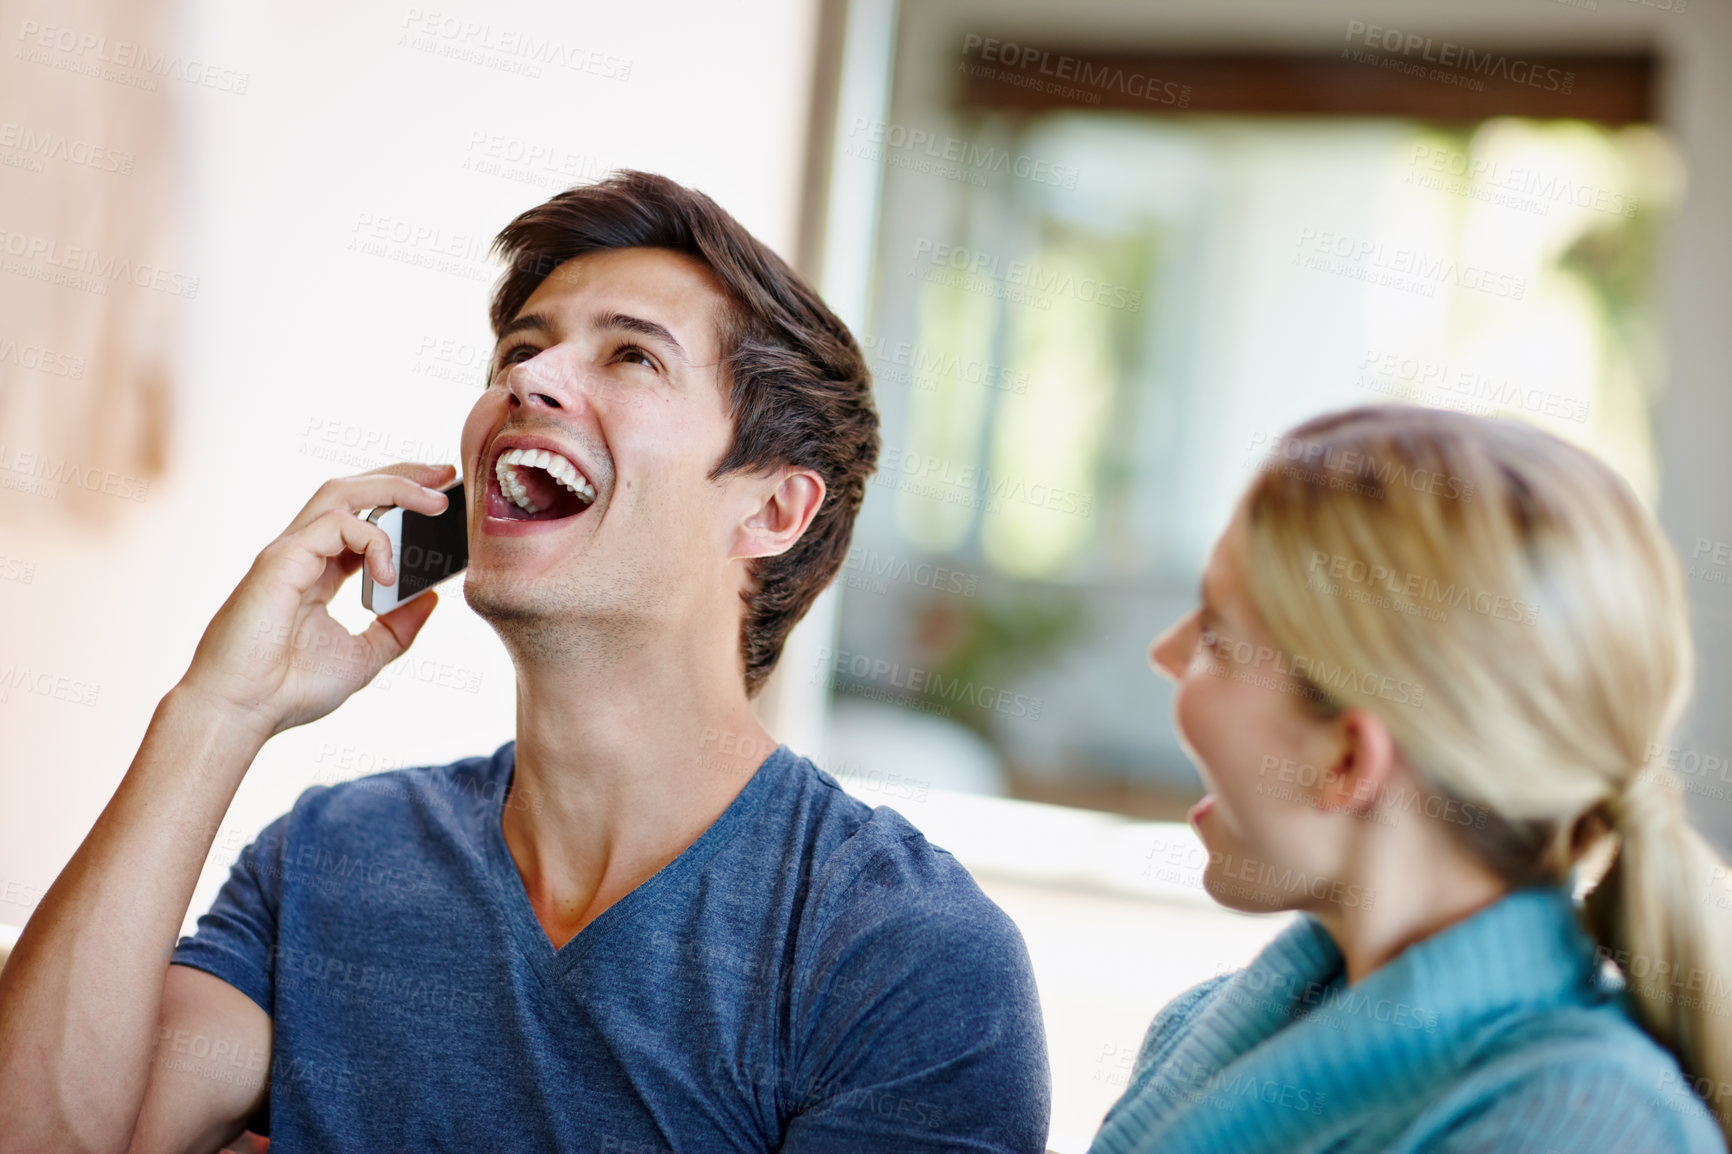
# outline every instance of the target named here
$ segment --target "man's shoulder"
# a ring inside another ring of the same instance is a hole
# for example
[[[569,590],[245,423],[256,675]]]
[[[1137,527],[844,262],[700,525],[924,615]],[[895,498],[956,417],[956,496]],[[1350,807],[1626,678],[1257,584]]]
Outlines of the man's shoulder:
[[[807,776],[806,790],[813,795],[813,828],[806,836],[812,884],[810,903],[817,915],[830,923],[844,922],[858,931],[916,929],[972,936],[1016,934],[1013,922],[981,889],[971,874],[950,852],[929,841],[915,824],[890,805],[871,806],[847,792],[836,778],[806,758],[795,755],[795,771]]]
[[[467,819],[483,807],[498,807],[507,781],[511,742],[492,754],[470,756],[447,763],[410,766],[331,781],[315,782],[300,795],[289,814],[293,826],[333,831],[347,827],[373,829],[381,822],[391,822],[390,828],[411,828],[399,824],[403,818],[417,817],[442,824]]]
[[[906,874],[906,884],[915,888],[952,885],[958,877],[973,882],[951,854],[927,841],[921,831],[899,811],[888,805],[870,805],[846,791],[839,780],[810,759],[789,751],[791,774],[798,782],[806,828],[802,834],[817,875],[830,875],[845,884],[859,879],[862,874],[889,870]]]

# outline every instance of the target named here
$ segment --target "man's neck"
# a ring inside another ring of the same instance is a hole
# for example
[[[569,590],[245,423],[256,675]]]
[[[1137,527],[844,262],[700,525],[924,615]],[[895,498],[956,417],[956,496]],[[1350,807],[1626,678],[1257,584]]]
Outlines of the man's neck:
[[[577,662],[514,655],[518,670],[516,767],[502,830],[537,916],[556,947],[688,848],[733,801],[775,745],[751,709],[736,666],[706,658],[718,649],[686,644],[674,653],[652,644]]]

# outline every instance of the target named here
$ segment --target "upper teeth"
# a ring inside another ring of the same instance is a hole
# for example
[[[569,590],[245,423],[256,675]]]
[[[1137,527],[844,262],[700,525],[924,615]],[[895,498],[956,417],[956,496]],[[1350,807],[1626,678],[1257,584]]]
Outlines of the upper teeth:
[[[503,493],[518,506],[531,513],[539,512],[539,507],[528,497],[527,488],[517,474],[517,466],[532,466],[544,470],[565,488],[591,503],[596,495],[592,484],[582,476],[571,462],[560,454],[545,450],[513,448],[501,454],[496,463],[496,474]]]

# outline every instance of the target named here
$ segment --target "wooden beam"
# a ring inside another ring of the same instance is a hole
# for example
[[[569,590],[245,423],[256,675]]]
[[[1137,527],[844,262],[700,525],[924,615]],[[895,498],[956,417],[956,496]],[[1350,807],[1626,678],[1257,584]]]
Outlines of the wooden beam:
[[[1614,126],[1653,121],[1658,60],[1651,52],[1544,54],[1461,46],[1433,39],[1402,52],[1352,45],[1334,53],[1136,53],[1029,45],[970,36],[956,68],[958,106],[969,109],[1026,113],[1096,109],[1132,110],[1161,115],[1188,112],[1230,113],[1243,115],[1382,116],[1471,123],[1497,116],[1580,119]]]

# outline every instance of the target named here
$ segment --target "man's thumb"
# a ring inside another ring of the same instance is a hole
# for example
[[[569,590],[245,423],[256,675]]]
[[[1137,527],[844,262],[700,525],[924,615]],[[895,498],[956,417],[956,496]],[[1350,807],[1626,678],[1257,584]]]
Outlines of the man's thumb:
[[[413,641],[437,605],[439,595],[433,590],[428,590],[407,603],[377,617],[360,638],[367,649],[370,663],[369,680],[385,666],[403,654]]]

